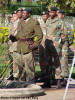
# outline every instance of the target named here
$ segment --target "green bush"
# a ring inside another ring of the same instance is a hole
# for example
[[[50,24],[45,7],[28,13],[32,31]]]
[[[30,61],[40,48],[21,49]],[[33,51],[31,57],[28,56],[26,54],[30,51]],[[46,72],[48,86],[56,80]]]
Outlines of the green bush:
[[[8,31],[8,27],[0,27],[0,43],[3,43],[8,41],[8,35],[9,35]]]

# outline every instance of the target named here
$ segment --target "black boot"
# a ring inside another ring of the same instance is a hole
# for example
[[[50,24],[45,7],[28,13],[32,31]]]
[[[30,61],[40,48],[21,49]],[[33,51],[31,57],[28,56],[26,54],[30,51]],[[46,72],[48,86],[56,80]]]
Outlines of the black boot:
[[[44,81],[44,85],[43,83],[42,88],[51,88],[51,84],[50,79],[45,79]]]
[[[64,87],[66,87],[67,81],[68,80],[63,79],[62,83],[61,81],[61,86]]]
[[[7,80],[14,80],[14,79],[13,75],[10,75]]]

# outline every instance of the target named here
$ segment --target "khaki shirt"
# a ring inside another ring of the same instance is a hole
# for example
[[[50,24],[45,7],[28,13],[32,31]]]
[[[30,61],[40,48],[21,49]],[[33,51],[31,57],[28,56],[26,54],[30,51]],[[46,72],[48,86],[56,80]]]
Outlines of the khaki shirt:
[[[17,30],[19,19],[18,20],[14,21],[16,22],[10,23],[9,30],[9,35],[11,35],[11,34],[15,36],[17,34]],[[8,43],[9,45],[9,52],[12,52],[17,51],[17,42],[12,42],[10,39]]]
[[[32,41],[34,45],[37,49],[40,44],[42,40],[43,36],[43,35],[40,25],[37,20],[34,19],[30,17],[30,19],[25,23],[23,19],[21,22],[19,22],[17,30],[17,35],[15,36],[18,41],[16,42],[18,42],[17,47],[17,52],[19,53],[23,53],[23,54],[27,53],[32,52],[32,51],[29,46],[29,41],[25,41],[27,40],[23,41],[19,40],[22,39],[30,39],[31,41],[31,43]],[[36,37],[36,39],[34,42],[34,38]]]

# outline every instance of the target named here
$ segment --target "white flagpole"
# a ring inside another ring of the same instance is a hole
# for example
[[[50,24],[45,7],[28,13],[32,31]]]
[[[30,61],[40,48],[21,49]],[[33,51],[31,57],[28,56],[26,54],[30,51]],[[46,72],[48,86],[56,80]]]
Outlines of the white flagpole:
[[[67,83],[67,84],[64,95],[63,100],[67,100],[66,99],[67,94],[70,81],[73,69],[75,62],[75,54],[74,52],[73,62],[72,60],[72,65],[69,76]]]

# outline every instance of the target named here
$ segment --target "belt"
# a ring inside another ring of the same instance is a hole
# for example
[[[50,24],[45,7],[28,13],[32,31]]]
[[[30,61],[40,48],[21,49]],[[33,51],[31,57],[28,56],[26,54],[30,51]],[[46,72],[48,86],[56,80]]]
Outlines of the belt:
[[[29,38],[19,38],[17,39],[23,42],[27,41],[31,41],[30,40]]]

